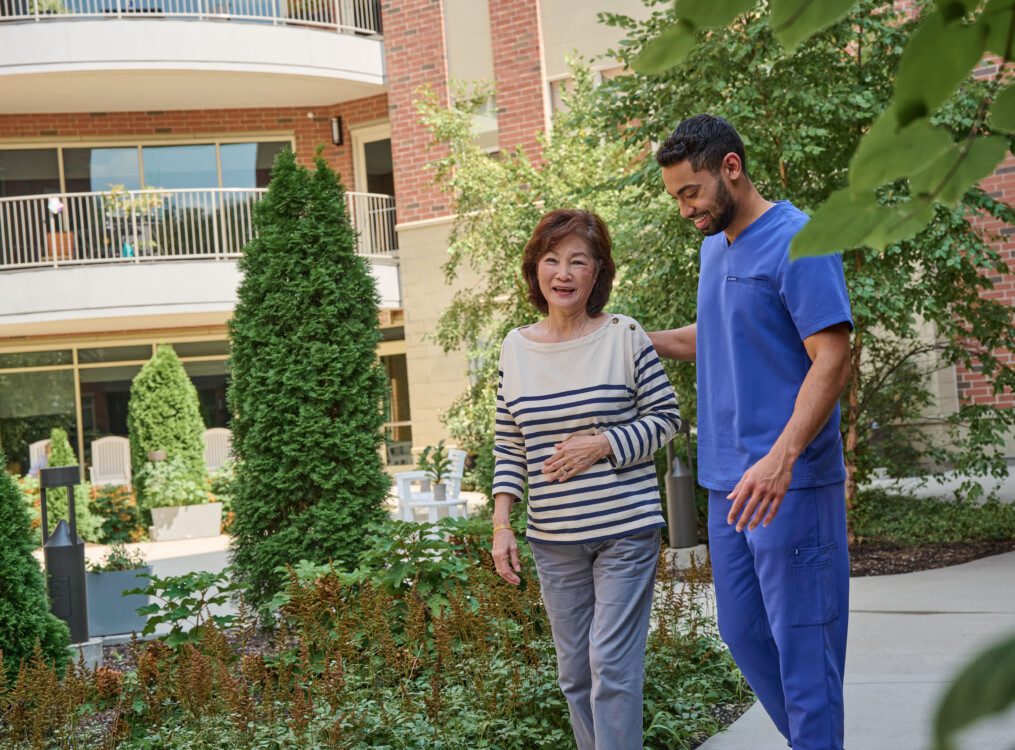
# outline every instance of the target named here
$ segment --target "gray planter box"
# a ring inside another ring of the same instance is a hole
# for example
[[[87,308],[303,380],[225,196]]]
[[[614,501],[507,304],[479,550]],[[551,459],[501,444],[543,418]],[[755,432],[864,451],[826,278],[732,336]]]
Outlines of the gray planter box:
[[[195,505],[155,508],[151,509],[153,524],[149,528],[151,541],[165,541],[219,536],[221,532],[222,510],[222,502],[196,504]]]
[[[133,570],[97,573],[91,572],[86,574],[88,620],[89,636],[100,636],[126,634],[143,630],[146,623],[146,617],[136,614],[136,609],[149,604],[149,597],[143,594],[123,595],[124,590],[147,587],[152,571],[150,566]]]

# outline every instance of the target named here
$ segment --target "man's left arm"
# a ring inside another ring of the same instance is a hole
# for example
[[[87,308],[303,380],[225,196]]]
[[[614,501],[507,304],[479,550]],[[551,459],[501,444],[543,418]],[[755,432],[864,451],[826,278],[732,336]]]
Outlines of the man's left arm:
[[[828,327],[805,338],[803,343],[812,363],[798,393],[792,415],[770,451],[744,474],[727,498],[733,501],[726,521],[731,524],[736,520],[738,533],[746,528],[754,529],[762,522],[766,526],[773,520],[790,485],[794,462],[817,435],[830,417],[838,399],[848,380],[850,367],[849,324],[844,322]]]

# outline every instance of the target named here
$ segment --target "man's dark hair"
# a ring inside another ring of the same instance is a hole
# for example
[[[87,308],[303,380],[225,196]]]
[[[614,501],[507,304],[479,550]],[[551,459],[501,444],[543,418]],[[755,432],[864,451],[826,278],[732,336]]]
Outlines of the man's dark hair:
[[[662,167],[672,166],[688,159],[695,172],[704,168],[713,174],[717,174],[726,155],[734,152],[740,159],[744,174],[749,177],[745,152],[742,140],[734,127],[726,120],[720,117],[707,114],[699,114],[682,121],[656,152],[657,163]]]

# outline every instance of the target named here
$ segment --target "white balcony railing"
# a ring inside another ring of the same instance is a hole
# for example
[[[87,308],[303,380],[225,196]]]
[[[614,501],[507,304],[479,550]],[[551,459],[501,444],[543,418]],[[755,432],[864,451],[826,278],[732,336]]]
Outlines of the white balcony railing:
[[[70,193],[0,198],[0,271],[32,267],[190,259],[236,257],[253,237],[252,208],[267,189],[214,188]],[[394,197],[367,193],[346,193],[349,215],[357,236],[357,253],[369,257],[392,257],[396,250]]]
[[[0,21],[40,21],[79,18],[131,19],[136,18],[162,18],[233,21],[319,27],[340,32],[372,35],[381,33],[380,0],[0,0]]]

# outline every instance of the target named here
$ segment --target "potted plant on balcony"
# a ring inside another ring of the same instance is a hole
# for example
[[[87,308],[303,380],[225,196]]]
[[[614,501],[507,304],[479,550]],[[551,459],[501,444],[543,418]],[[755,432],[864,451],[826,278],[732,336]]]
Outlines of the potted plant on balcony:
[[[196,476],[188,464],[178,457],[168,460],[146,462],[138,479],[141,499],[140,505],[151,514],[152,523],[148,530],[152,541],[213,537],[220,535],[222,516],[222,502],[210,502],[205,478]]]
[[[35,4],[38,14],[42,15],[53,14],[65,14],[69,12],[68,8],[64,4],[62,0],[35,0]]]
[[[421,453],[418,462],[417,468],[425,473],[433,488],[435,502],[446,500],[447,485],[443,481],[449,477],[452,464],[449,454],[445,447],[445,441],[441,440],[436,446],[426,446]]]
[[[133,257],[137,255],[154,255],[158,249],[157,232],[160,215],[167,194],[154,186],[133,194],[122,184],[111,184],[108,191],[102,197],[103,211],[106,218],[106,227],[113,235],[113,242],[120,241],[119,254],[123,257]]]
[[[143,631],[146,619],[135,611],[148,604],[148,596],[141,594],[130,594],[124,593],[133,589],[146,587],[153,571],[141,550],[129,550],[121,541],[111,546],[105,559],[100,562],[89,563],[86,579],[88,610],[88,629],[91,636],[116,635]]]

